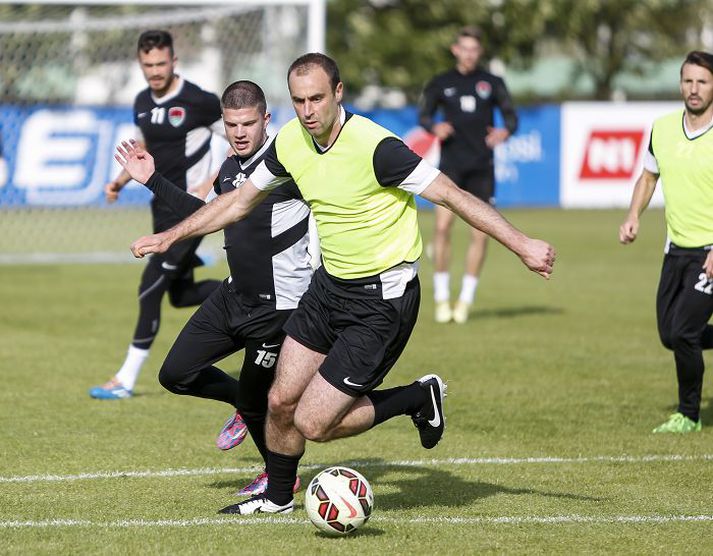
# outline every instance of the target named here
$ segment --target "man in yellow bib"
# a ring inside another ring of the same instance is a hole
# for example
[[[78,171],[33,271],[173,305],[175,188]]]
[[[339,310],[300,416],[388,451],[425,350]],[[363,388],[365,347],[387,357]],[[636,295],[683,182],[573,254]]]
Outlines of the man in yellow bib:
[[[293,178],[316,220],[324,264],[315,274],[297,309],[285,326],[286,338],[281,349],[274,383],[269,395],[266,435],[268,448],[268,485],[266,493],[220,510],[224,513],[288,513],[294,511],[292,488],[307,439],[320,442],[358,434],[398,415],[409,415],[418,430],[423,448],[431,449],[441,440],[445,426],[443,407],[446,386],[439,375],[428,374],[408,385],[375,391],[405,347],[417,318],[420,296],[417,268],[422,249],[414,193],[450,209],[471,225],[492,236],[520,257],[527,267],[548,279],[555,261],[554,249],[546,242],[530,238],[510,225],[496,210],[461,189],[409,149],[399,138],[367,119],[347,112],[341,105],[343,88],[336,63],[326,55],[313,53],[298,58],[288,70],[288,86],[297,117],[281,129],[268,153],[247,181],[234,191],[220,196],[170,231],[138,239],[131,247],[136,257],[163,251],[180,238],[209,233],[241,219],[273,189]],[[140,164],[141,153],[130,148],[118,157],[128,169]]]
[[[707,324],[713,313],[713,162],[713,54],[695,51],[689,53],[682,65],[680,75],[680,89],[686,108],[657,119],[654,123],[642,173],[635,186],[627,219],[619,229],[619,239],[624,245],[633,242],[638,234],[640,216],[649,204],[659,176],[662,182],[666,209],[667,239],[656,304],[659,336],[664,346],[673,351],[678,379],[678,409],[667,421],[654,429],[654,433],[685,433],[701,431],[700,407],[704,367],[702,350],[713,348],[713,326]]]

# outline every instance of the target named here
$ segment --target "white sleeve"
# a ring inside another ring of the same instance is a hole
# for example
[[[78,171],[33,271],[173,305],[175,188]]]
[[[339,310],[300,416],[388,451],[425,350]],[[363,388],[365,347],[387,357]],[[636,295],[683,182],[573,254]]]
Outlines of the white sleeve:
[[[415,195],[420,195],[436,178],[439,175],[440,171],[425,160],[421,160],[414,170],[413,170],[397,187]]]
[[[647,171],[658,175],[660,173],[656,158],[647,148],[644,155],[643,166]]]
[[[278,187],[291,179],[290,176],[286,176],[282,177],[273,175],[267,167],[264,160],[259,163],[259,164],[254,171],[250,174],[249,179],[258,190],[265,191],[269,191]]]
[[[227,139],[225,132],[225,128],[222,117],[211,124],[209,127],[212,133],[224,138]]]

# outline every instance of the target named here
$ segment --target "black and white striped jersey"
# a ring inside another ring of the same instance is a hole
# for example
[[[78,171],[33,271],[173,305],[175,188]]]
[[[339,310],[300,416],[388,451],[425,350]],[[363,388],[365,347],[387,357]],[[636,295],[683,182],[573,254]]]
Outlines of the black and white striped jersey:
[[[196,185],[209,178],[210,166],[210,144],[213,131],[224,135],[219,98],[215,94],[207,92],[190,82],[178,77],[180,83],[175,91],[160,98],[155,97],[148,88],[137,94],[134,105],[134,122],[140,132],[140,139],[154,158],[157,171],[172,183],[184,190],[190,185]],[[154,222],[154,232],[164,231],[178,222],[176,215],[161,199],[155,197],[151,203]]]
[[[294,309],[310,283],[312,272],[308,250],[309,238],[308,227],[309,209],[294,182],[290,180],[278,187],[244,219],[225,227],[225,248],[233,286],[247,300],[253,299],[265,302],[274,302],[277,310]],[[244,160],[232,155],[223,163],[214,187],[217,194],[226,193],[242,185],[259,164],[272,143],[270,138],[253,156]]]

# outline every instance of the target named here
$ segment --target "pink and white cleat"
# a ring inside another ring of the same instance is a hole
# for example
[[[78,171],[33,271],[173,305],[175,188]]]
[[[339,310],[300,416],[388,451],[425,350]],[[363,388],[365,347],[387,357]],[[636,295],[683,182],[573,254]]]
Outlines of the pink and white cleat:
[[[222,450],[229,450],[239,445],[245,438],[248,432],[247,426],[239,412],[236,411],[225,423],[221,431],[216,440],[217,447]]]
[[[254,496],[262,494],[266,491],[267,487],[268,477],[267,473],[262,472],[248,485],[239,490],[236,494],[236,496]],[[301,486],[301,481],[298,475],[293,488],[293,493],[297,492]]]

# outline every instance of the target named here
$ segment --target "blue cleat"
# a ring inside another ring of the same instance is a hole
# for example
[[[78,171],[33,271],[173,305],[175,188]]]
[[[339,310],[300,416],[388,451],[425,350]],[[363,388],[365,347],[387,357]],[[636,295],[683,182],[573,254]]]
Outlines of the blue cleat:
[[[132,390],[128,390],[115,379],[112,379],[101,386],[94,387],[89,390],[89,394],[93,399],[114,400],[128,398],[132,397],[133,393]]]

